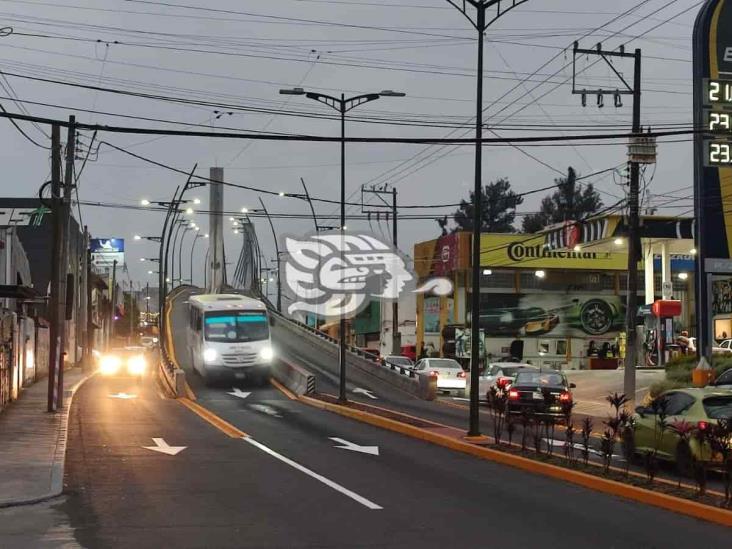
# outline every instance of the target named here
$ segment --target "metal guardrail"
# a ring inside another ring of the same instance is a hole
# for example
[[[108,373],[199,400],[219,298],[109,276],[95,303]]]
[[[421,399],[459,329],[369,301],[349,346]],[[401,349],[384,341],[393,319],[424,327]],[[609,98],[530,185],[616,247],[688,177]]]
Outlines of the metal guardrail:
[[[372,362],[378,367],[388,367],[392,370],[407,377],[414,378],[418,375],[413,367],[407,367],[390,363],[384,364],[379,360],[378,356],[356,347],[350,346],[346,346],[347,351]],[[339,340],[330,336],[327,334],[302,322],[287,317],[277,310],[268,299],[261,298],[267,304],[270,314],[278,318],[303,329],[318,337],[335,345],[339,345]]]

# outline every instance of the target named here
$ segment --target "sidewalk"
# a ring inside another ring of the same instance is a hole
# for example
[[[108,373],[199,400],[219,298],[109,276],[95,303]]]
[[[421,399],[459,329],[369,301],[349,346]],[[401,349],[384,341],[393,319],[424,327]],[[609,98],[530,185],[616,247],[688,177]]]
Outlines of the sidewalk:
[[[8,406],[0,415],[0,508],[31,503],[57,496],[62,493],[69,409],[74,391],[87,376],[78,367],[64,371],[64,409],[54,414],[47,413],[47,379],[43,379],[23,391],[20,398]]]

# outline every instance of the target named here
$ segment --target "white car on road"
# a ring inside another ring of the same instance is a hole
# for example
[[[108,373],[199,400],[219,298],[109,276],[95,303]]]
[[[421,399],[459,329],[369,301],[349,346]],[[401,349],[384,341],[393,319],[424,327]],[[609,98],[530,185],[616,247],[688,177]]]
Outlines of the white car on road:
[[[479,380],[479,399],[488,401],[488,393],[492,387],[504,385],[506,387],[514,381],[519,372],[528,370],[537,371],[538,367],[526,363],[506,362],[498,362],[489,364],[484,375],[480,376]]]
[[[442,358],[426,358],[418,361],[414,368],[415,372],[420,375],[435,375],[437,378],[437,390],[440,392],[456,393],[464,395],[466,387],[466,379],[467,375],[458,362],[452,359]]]

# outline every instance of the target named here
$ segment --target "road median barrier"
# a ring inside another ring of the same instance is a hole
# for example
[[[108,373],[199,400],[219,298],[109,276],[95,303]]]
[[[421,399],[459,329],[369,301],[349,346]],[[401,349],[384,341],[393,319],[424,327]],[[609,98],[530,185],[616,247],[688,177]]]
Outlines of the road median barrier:
[[[293,393],[298,396],[312,393],[315,391],[316,381],[315,375],[300,367],[281,358],[274,360],[272,367],[272,376]]]
[[[300,401],[314,407],[325,410],[378,427],[392,431],[482,459],[509,466],[532,473],[546,476],[630,500],[651,505],[681,514],[727,526],[732,526],[732,511],[625,483],[487,447],[487,441],[471,442],[465,440],[463,431],[404,414],[360,403],[340,404],[322,394],[321,398],[306,396],[300,397]]]
[[[434,400],[436,396],[436,381],[427,376],[417,374],[410,368],[393,369],[383,365],[372,355],[356,348],[349,348],[347,352],[347,360],[349,366],[371,375],[424,400]],[[338,340],[302,323],[286,318],[275,311],[270,311],[274,327],[283,331],[290,337],[297,338],[297,341],[316,349],[330,359],[336,361],[338,357]]]

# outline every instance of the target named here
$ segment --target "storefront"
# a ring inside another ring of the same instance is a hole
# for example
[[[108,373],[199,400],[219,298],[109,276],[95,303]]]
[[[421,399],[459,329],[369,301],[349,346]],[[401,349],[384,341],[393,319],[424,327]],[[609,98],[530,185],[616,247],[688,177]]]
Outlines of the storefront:
[[[589,368],[591,359],[621,359],[624,353],[627,276],[627,249],[621,237],[607,227],[592,241],[587,240],[571,249],[547,244],[548,233],[532,234],[483,234],[481,238],[480,307],[481,353],[485,361],[513,357],[539,365],[560,368]],[[445,297],[417,296],[417,348],[435,349],[442,355],[467,361],[470,353],[470,233],[457,233],[415,245],[415,267],[420,280],[439,275],[449,277],[455,286],[453,295]],[[654,273],[654,247],[657,241],[644,243],[644,253],[650,254],[652,260],[641,263],[639,304],[646,302],[642,289],[647,287],[653,299],[661,297],[662,275],[672,279],[672,295],[684,303],[682,315],[677,321],[680,329],[688,327],[691,322],[689,261],[666,250],[664,258],[670,262],[669,271],[660,276],[652,275],[653,286],[645,284],[644,267]],[[679,251],[693,245],[686,241],[676,247]],[[605,219],[612,230],[614,219]]]

